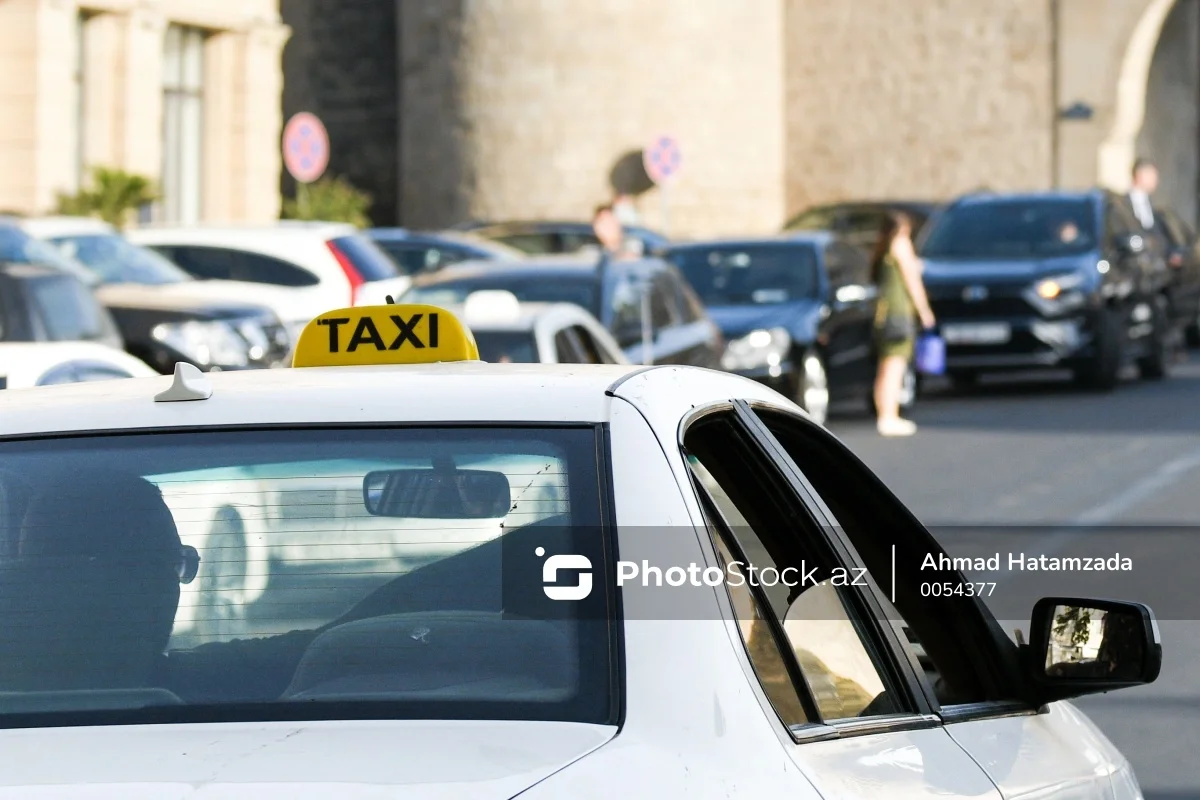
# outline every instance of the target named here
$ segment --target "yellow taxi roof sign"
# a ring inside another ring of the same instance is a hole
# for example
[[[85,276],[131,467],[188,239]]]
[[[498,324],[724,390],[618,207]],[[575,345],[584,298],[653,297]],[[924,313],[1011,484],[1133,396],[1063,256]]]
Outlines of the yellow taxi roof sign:
[[[314,319],[302,330],[294,350],[292,366],[297,367],[421,364],[479,360],[479,352],[472,332],[454,314],[440,307],[421,304],[393,304],[378,306],[361,306],[325,312]]]

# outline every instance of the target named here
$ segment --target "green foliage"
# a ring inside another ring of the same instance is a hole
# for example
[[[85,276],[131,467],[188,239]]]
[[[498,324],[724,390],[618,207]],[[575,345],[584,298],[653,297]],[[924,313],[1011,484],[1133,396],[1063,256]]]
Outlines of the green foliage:
[[[314,184],[298,186],[296,198],[284,199],[282,218],[297,220],[342,222],[350,223],[362,228],[370,227],[371,223],[368,215],[372,202],[371,195],[356,188],[342,177],[322,179]]]
[[[151,181],[147,178],[118,169],[96,167],[91,170],[91,187],[72,195],[60,193],[57,198],[56,213],[75,216],[97,217],[119,228],[123,228],[128,221],[129,216],[140,207],[157,199],[158,195]]]
[[[1054,634],[1061,638],[1069,632],[1071,636],[1071,642],[1073,646],[1080,646],[1088,643],[1090,636],[1089,628],[1091,621],[1091,615],[1090,610],[1076,607],[1066,607],[1063,613],[1056,615],[1054,623]]]

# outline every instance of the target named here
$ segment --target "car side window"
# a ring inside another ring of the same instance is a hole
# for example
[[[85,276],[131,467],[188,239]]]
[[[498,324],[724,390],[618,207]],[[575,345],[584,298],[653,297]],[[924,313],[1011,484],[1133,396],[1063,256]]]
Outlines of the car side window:
[[[793,688],[812,699],[807,721],[831,721],[900,713],[905,710],[881,655],[882,644],[874,639],[851,592],[835,584],[835,557],[822,544],[822,534],[806,521],[800,501],[790,494],[771,464],[738,431],[727,414],[695,422],[685,434],[684,449],[700,495],[716,510],[716,525],[710,529],[717,550],[735,555],[733,571],[742,579],[725,581],[739,618],[746,615],[748,591],[759,608],[738,624],[749,654],[761,646],[759,637],[772,636],[793,676],[799,676],[802,684]],[[751,657],[761,683],[785,723],[796,724],[787,715],[794,712],[774,685],[778,665]]]
[[[704,319],[705,313],[702,304],[691,287],[676,268],[672,267],[665,273],[671,290],[674,294],[674,305],[679,315],[679,323],[688,324]]]
[[[842,242],[833,242],[825,249],[825,265],[830,286],[834,289],[849,285],[866,285],[869,281],[869,269],[868,260],[864,252],[859,249]]]
[[[172,260],[185,270],[198,278],[249,282],[288,287],[302,287],[319,285],[319,279],[309,271],[272,257],[228,248],[200,246],[177,246],[172,249]]]
[[[1019,700],[1022,693],[1016,649],[978,597],[942,598],[921,596],[920,584],[946,581],[961,584],[969,583],[957,570],[923,569],[926,555],[946,552],[889,490],[840,442],[811,423],[783,412],[759,409],[757,415],[828,509],[831,526],[843,533],[872,577],[890,575],[893,544],[895,548],[895,603],[880,593],[877,598],[893,623],[914,664],[919,666],[940,705],[956,705]]]
[[[534,255],[550,254],[556,252],[554,239],[551,235],[534,233],[513,233],[509,234],[499,234],[488,237],[503,244],[510,246],[527,254]]]
[[[651,282],[650,293],[650,319],[652,331],[656,334],[663,329],[676,324],[677,320],[681,315],[677,309],[678,293],[670,281],[670,277],[663,271],[655,275]]]
[[[613,362],[595,340],[590,332],[583,325],[574,325],[567,329],[576,342],[582,355],[582,363],[600,364]]]
[[[557,361],[563,364],[596,363],[588,359],[588,355],[575,332],[574,328],[564,328],[557,332],[554,339]]]
[[[437,250],[424,245],[416,245],[400,242],[390,242],[385,241],[377,243],[397,265],[404,275],[415,275],[430,269],[430,263],[437,264],[439,260],[439,254]]]
[[[611,303],[611,321],[610,329],[622,348],[629,348],[642,342],[642,301],[646,286],[633,275],[626,274],[619,277],[613,289]]]

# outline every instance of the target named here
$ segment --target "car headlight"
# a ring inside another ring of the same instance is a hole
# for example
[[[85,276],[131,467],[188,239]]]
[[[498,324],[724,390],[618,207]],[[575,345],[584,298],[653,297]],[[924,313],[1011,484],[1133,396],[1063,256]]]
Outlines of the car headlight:
[[[251,346],[229,323],[222,321],[188,321],[179,323],[161,323],[150,332],[153,337],[203,367],[246,367],[249,363]]]
[[[1024,293],[1025,299],[1045,314],[1061,313],[1085,305],[1085,294],[1081,290],[1085,282],[1084,274],[1077,272],[1040,279],[1029,286]]]
[[[722,358],[722,367],[728,371],[747,370],[780,365],[787,357],[791,347],[791,336],[785,328],[757,329],[742,337],[729,342]]]

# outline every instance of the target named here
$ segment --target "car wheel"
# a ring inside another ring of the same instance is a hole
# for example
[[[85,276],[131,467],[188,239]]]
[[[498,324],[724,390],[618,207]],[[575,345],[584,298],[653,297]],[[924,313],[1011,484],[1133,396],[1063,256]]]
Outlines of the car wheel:
[[[245,526],[240,514],[232,507],[222,507],[216,514],[205,542],[198,577],[201,610],[195,625],[201,635],[221,637],[245,633],[246,606],[245,601],[248,551]]]
[[[977,386],[979,382],[979,373],[968,370],[954,370],[947,373],[947,377],[956,389],[968,389]]]
[[[1167,316],[1166,299],[1160,296],[1154,299],[1153,310],[1154,315],[1153,320],[1154,329],[1150,336],[1149,352],[1144,356],[1138,359],[1137,366],[1140,377],[1145,380],[1160,380],[1166,377],[1170,355],[1170,346],[1168,341],[1169,327]]]
[[[817,353],[809,352],[803,357],[799,374],[797,380],[796,401],[817,424],[825,425],[827,419],[830,394],[827,375],[823,361]]]
[[[1095,353],[1090,360],[1086,362],[1075,370],[1075,382],[1085,388],[1097,391],[1110,391],[1117,386],[1121,363],[1123,326],[1116,313],[1110,309],[1106,309],[1098,316],[1095,331]]]

